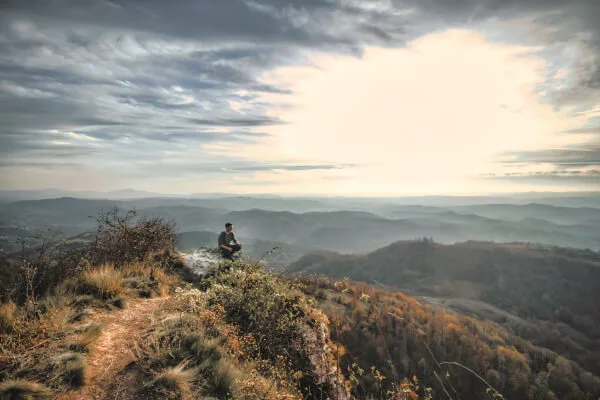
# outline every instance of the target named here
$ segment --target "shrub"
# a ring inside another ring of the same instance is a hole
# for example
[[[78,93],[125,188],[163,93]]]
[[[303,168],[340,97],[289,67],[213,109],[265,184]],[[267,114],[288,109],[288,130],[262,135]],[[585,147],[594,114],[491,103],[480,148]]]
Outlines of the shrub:
[[[0,300],[9,298],[19,305],[23,305],[29,300],[35,300],[42,297],[71,277],[86,269],[90,270],[106,264],[112,264],[118,268],[130,262],[146,260],[151,256],[158,267],[171,269],[182,265],[182,261],[174,250],[175,236],[175,225],[160,218],[135,218],[135,212],[130,212],[123,216],[116,208],[110,212],[101,214],[97,219],[98,225],[96,240],[86,244],[72,246],[56,234],[46,237],[45,234],[35,238],[36,247],[27,249],[24,261],[13,265],[0,256]]]
[[[122,273],[110,265],[106,265],[100,268],[88,270],[82,273],[78,278],[78,289],[79,293],[92,295],[102,299],[108,299],[113,297],[122,293],[123,289],[121,285]]]
[[[321,289],[316,292],[315,297],[318,300],[327,300],[328,298],[328,297],[327,293],[323,290]]]
[[[56,243],[56,238],[52,237],[50,238],[43,238],[40,247],[30,250],[25,254],[25,258],[11,267],[16,275],[11,297],[13,301],[19,305],[23,305],[28,301],[34,301],[45,296],[67,278],[76,274],[80,266],[81,255],[80,250],[72,249],[67,249],[62,242]]]
[[[55,376],[61,380],[66,384],[73,387],[80,387],[86,384],[86,362],[83,355],[76,353],[68,352],[70,353],[64,353],[57,357],[54,372]]]
[[[38,383],[22,379],[18,379],[14,380],[10,380],[0,383],[0,399],[5,400],[29,400],[48,399],[52,396],[50,390],[44,386]]]
[[[5,254],[3,252],[0,256],[0,303],[7,302],[13,298],[13,291],[15,290],[15,286],[19,278],[19,274],[20,272],[17,265],[13,262],[9,261]]]
[[[172,247],[168,247],[162,251],[151,256],[151,262],[158,267],[163,270],[180,270],[185,269],[185,261],[182,255]]]
[[[226,321],[239,329],[242,335],[251,335],[260,339],[257,344],[259,354],[274,363],[281,364],[289,362],[303,374],[302,386],[306,393],[319,394],[325,398],[335,393],[337,397],[344,398],[346,390],[342,378],[331,359],[331,347],[327,342],[329,335],[327,326],[329,322],[324,314],[310,305],[306,296],[288,282],[271,274],[265,273],[261,265],[237,263],[234,268],[227,270],[214,270],[208,283],[207,300],[209,307],[221,307]]]
[[[135,225],[133,221],[137,218],[135,211],[130,211],[122,216],[117,208],[102,214],[97,218],[98,225],[96,241],[91,244],[88,250],[88,257],[94,266],[109,262],[118,268],[131,262],[144,260],[152,254],[168,251],[174,249],[175,239],[175,226],[173,222],[168,222],[161,218],[141,218],[136,220]]]

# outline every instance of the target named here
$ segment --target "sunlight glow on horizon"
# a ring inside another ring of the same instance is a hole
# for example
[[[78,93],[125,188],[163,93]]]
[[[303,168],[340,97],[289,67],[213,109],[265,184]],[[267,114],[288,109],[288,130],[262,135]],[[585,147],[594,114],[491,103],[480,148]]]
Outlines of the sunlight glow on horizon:
[[[591,136],[563,133],[585,126],[590,117],[565,108],[557,110],[543,100],[542,90],[548,81],[549,61],[536,54],[536,48],[488,42],[482,34],[467,30],[451,30],[422,37],[402,49],[366,48],[362,58],[312,54],[313,66],[279,68],[264,76],[264,82],[289,88],[293,95],[266,95],[260,100],[274,104],[270,114],[281,118],[287,124],[260,129],[272,135],[256,145],[247,145],[235,156],[251,160],[351,164],[357,167],[312,171],[257,172],[253,178],[262,183],[255,188],[233,183],[238,192],[325,193],[408,194],[505,192],[535,190],[562,190],[551,186],[531,186],[482,178],[488,175],[514,171],[497,163],[499,157],[505,153],[567,147],[586,143]],[[520,170],[548,171],[549,165],[532,165]],[[217,153],[221,151],[218,143],[205,146]],[[565,77],[569,71],[562,69],[554,76]],[[276,104],[288,104],[293,106],[279,108]]]

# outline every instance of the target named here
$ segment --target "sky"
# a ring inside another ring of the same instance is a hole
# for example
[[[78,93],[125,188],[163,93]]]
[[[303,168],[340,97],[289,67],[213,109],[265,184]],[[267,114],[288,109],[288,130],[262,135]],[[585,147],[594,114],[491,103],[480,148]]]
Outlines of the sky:
[[[108,191],[126,188],[176,194],[207,192],[354,195],[480,194],[506,192],[600,190],[600,23],[600,1],[594,0],[130,0],[6,0],[0,3],[0,190],[61,189],[75,191]]]

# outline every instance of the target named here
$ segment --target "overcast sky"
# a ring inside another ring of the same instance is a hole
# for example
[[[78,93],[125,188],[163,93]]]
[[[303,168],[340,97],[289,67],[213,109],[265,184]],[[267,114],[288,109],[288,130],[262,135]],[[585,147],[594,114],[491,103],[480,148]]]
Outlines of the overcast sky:
[[[0,189],[112,190],[130,188],[166,193],[217,192],[311,194],[454,194],[550,190],[600,190],[600,0],[219,0],[65,0],[0,1]]]

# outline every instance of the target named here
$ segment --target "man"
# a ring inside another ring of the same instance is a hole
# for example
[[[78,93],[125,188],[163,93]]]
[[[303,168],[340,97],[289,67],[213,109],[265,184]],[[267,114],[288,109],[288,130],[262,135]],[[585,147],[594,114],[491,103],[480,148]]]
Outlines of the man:
[[[233,228],[232,224],[228,222],[225,225],[225,231],[221,232],[218,239],[218,243],[221,254],[223,258],[233,261],[233,253],[241,250],[242,244],[237,241],[234,234],[232,230]]]

